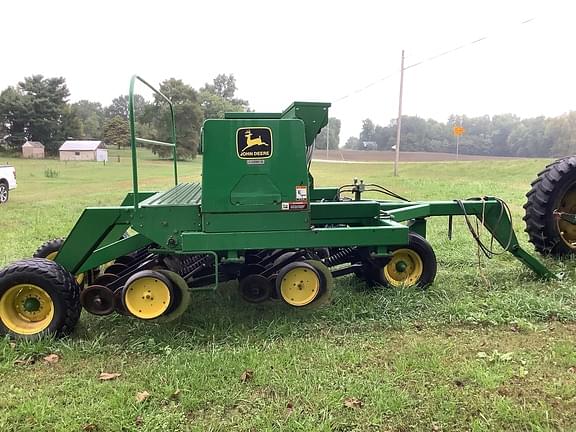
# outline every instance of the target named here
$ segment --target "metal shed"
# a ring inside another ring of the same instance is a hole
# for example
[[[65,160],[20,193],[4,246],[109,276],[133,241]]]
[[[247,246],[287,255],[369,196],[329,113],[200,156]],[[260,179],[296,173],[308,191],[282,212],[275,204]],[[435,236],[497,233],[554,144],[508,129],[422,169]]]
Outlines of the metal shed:
[[[101,141],[83,140],[68,140],[70,141],[65,141],[59,149],[60,160],[71,161],[103,161],[107,160],[107,152],[105,144]]]
[[[45,148],[43,144],[37,141],[28,141],[22,145],[22,154],[23,158],[34,158],[43,159],[45,156]]]

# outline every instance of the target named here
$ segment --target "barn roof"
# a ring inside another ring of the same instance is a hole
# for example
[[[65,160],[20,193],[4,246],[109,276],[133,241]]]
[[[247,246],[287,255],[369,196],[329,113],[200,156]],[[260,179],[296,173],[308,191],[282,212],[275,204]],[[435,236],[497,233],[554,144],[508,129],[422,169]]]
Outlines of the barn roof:
[[[101,141],[85,140],[70,140],[64,142],[59,149],[61,151],[92,151],[98,148],[105,148]]]
[[[27,142],[22,145],[28,147],[44,149],[44,145],[41,143],[37,141],[29,141]]]

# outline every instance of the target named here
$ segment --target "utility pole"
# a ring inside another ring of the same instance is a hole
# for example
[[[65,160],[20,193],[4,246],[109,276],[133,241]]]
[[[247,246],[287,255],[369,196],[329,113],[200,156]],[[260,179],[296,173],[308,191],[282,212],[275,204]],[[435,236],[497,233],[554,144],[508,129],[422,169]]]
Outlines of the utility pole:
[[[399,100],[399,104],[397,124],[397,132],[395,152],[394,172],[394,176],[398,176],[398,170],[400,146],[401,128],[402,107],[403,89],[404,62],[404,50],[402,50],[401,65],[400,83]]]
[[[460,139],[460,135],[457,135],[456,150],[456,158],[458,161],[459,157],[459,149]]]
[[[328,160],[329,156],[329,136],[330,130],[329,115],[328,118],[327,127],[326,144],[326,160]]]
[[[456,158],[458,161],[459,157],[459,151],[460,139],[461,135],[465,132],[465,130],[462,126],[462,119],[460,116],[459,122],[459,126],[454,126],[453,129],[453,133],[456,137]]]

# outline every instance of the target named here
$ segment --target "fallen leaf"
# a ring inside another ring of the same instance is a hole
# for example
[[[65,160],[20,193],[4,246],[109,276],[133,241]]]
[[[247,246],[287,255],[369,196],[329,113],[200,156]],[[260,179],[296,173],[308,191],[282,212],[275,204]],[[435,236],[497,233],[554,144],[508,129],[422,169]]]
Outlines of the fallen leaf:
[[[181,391],[180,389],[176,389],[170,396],[170,399],[173,400],[179,400],[180,398]]]
[[[136,398],[137,402],[143,402],[147,400],[150,396],[150,394],[148,391],[144,390],[144,391],[136,393]]]
[[[57,363],[60,359],[58,355],[56,354],[51,354],[43,358],[43,359],[46,363],[51,364]]]
[[[16,343],[14,342],[10,342],[9,344],[10,348],[14,350],[16,347]]]
[[[250,369],[246,369],[241,375],[240,380],[242,383],[245,383],[251,380],[253,377],[254,372]]]
[[[140,415],[135,418],[135,423],[136,427],[141,427],[144,423],[142,416],[141,417]]]
[[[567,371],[570,373],[576,373],[576,366],[573,366],[569,367]]]
[[[97,431],[98,428],[96,424],[92,423],[88,424],[85,424],[82,428],[83,431],[86,432],[93,432]]]
[[[115,379],[121,376],[121,374],[119,373],[114,373],[102,372],[99,376],[99,380],[104,381],[114,380]]]
[[[348,407],[349,408],[358,409],[363,407],[363,402],[357,398],[353,397],[349,397],[351,398],[346,398],[344,401],[344,406]]]
[[[290,402],[288,402],[286,407],[287,409],[288,415],[291,415],[293,411],[294,407],[292,403]]]
[[[435,432],[440,432],[442,430],[440,426],[436,425],[433,425],[432,427],[432,431]]]

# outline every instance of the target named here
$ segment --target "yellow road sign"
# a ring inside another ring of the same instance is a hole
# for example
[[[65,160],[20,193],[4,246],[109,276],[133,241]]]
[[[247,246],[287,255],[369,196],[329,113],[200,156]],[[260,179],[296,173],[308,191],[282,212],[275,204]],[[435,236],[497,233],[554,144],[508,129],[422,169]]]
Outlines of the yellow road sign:
[[[453,134],[456,136],[460,136],[464,134],[465,130],[463,127],[459,126],[455,126],[453,129]]]

